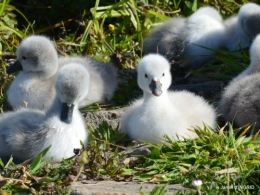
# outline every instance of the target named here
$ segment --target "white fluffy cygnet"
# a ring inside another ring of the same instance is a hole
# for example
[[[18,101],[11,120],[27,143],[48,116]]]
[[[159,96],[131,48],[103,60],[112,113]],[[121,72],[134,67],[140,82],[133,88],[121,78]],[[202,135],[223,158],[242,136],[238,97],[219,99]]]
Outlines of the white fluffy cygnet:
[[[51,105],[54,99],[55,95],[54,82],[55,84],[56,74],[58,70],[58,55],[56,50],[50,39],[46,37],[37,35],[33,35],[26,38],[19,46],[17,52],[17,61],[8,68],[7,73],[10,74],[17,71],[21,71],[12,83],[7,92],[7,99],[12,108],[16,109],[22,107],[26,107],[38,109],[48,109]]]
[[[237,16],[234,16],[227,19],[224,22],[226,29],[225,43],[224,45],[231,51],[238,51],[240,48],[239,44],[240,44],[242,48],[249,48],[253,40],[260,32],[260,25],[259,27],[260,19],[260,7],[258,4],[254,3],[247,3],[243,5],[242,5],[239,11]]]
[[[55,94],[54,85],[58,69],[67,63],[74,62],[74,61],[82,64],[89,69],[90,77],[90,93],[79,104],[79,108],[83,108],[89,104],[96,102],[103,102],[106,100],[111,100],[117,86],[117,74],[116,70],[112,64],[97,61],[88,57],[63,57],[59,58],[56,50],[52,43],[48,38],[43,36],[34,35],[26,38],[20,45],[17,51],[17,61],[9,68],[7,72],[10,73],[21,70],[21,71],[12,83],[7,93],[8,101],[13,108],[16,109],[22,107],[26,107],[44,110],[48,110],[52,104]]]
[[[214,49],[220,49],[224,45],[225,28],[223,24],[222,16],[220,14],[214,7],[209,6],[205,6],[200,8],[186,20],[185,27],[181,30],[181,34],[182,38],[179,38],[186,41],[185,47],[180,59],[185,61],[181,65],[182,67],[189,66],[195,68],[202,66],[213,58],[212,56],[215,52]]]
[[[181,53],[184,47],[184,41],[180,39],[180,33],[182,33],[180,30],[184,27],[185,21],[186,19],[182,17],[175,17],[168,20],[162,24],[158,26],[153,28],[149,34],[145,37],[143,45],[143,51],[144,55],[152,53],[156,53],[160,54],[164,56],[170,61],[175,60]]]
[[[260,86],[260,33],[255,39],[252,44],[250,48],[250,58],[251,62],[247,69],[246,69],[231,81],[225,89],[222,95],[222,97],[219,105],[219,109],[224,118],[228,121],[239,127],[248,124],[256,124],[258,130],[260,127],[260,90],[259,92]]]
[[[53,157],[52,163],[60,161],[64,158],[68,158],[74,156],[74,148],[81,148],[80,140],[86,145],[88,135],[85,126],[85,122],[81,114],[78,109],[78,104],[88,92],[89,76],[87,69],[82,65],[75,63],[70,63],[61,68],[58,74],[55,87],[57,91],[57,95],[51,108],[46,112],[35,109],[23,108],[19,109],[16,111],[6,113],[0,116],[0,158],[6,162],[12,155],[15,162],[19,163],[29,159],[33,159],[44,149],[51,145],[50,149],[43,159]]]
[[[192,93],[186,91],[172,92],[168,91],[171,81],[170,64],[164,57],[158,54],[149,54],[142,58],[137,68],[138,76],[138,86],[142,89],[144,94],[142,98],[134,102],[128,109],[122,117],[120,128],[122,132],[126,132],[132,139],[139,140],[145,140],[155,142],[161,142],[161,138],[166,134],[175,140],[177,140],[177,134],[181,140],[184,138],[196,138],[197,134],[195,132],[188,130],[197,126],[201,128],[204,128],[204,123],[213,128],[215,127],[216,119],[216,115],[214,109],[202,98]]]

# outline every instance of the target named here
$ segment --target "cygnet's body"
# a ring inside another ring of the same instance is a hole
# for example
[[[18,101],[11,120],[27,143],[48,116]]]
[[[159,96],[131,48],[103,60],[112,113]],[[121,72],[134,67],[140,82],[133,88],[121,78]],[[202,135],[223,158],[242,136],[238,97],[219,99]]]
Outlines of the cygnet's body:
[[[132,104],[123,116],[121,122],[121,131],[126,132],[132,139],[141,140],[145,140],[155,142],[161,142],[160,138],[161,138],[166,134],[174,140],[177,140],[177,134],[182,141],[183,138],[196,138],[197,134],[189,130],[193,127],[199,126],[202,129],[204,126],[203,122],[213,128],[215,127],[215,121],[216,117],[214,109],[202,98],[186,91],[174,92],[168,92],[167,90],[171,83],[170,65],[166,59],[160,55],[156,54],[150,54],[142,58],[137,68],[138,74],[138,85],[143,91],[144,97],[138,100]]]
[[[243,48],[249,48],[251,44],[254,39],[260,32],[260,25],[259,27],[260,19],[260,6],[254,3],[247,3],[242,6],[241,7],[239,11],[237,16],[233,16],[229,18],[224,21],[224,24],[226,28],[226,32],[225,41],[224,45],[231,51],[237,51],[240,49],[240,45]]]
[[[73,148],[81,148],[80,139],[85,145],[87,142],[87,132],[84,120],[78,109],[78,104],[88,92],[89,77],[87,69],[81,65],[74,63],[70,63],[61,68],[58,74],[55,87],[57,91],[57,95],[51,108],[46,112],[34,109],[24,108],[19,109],[16,111],[6,113],[0,116],[0,158],[6,162],[12,154],[14,161],[19,163],[29,159],[33,159],[44,149],[51,145],[50,149],[44,158],[46,159],[52,157],[54,162],[60,161],[64,158],[68,158],[74,155]]]
[[[200,67],[212,59],[212,55],[215,53],[214,49],[219,49],[223,46],[225,33],[225,28],[223,24],[222,18],[218,11],[214,8],[209,6],[204,7],[200,8],[186,20],[185,27],[181,30],[182,34],[180,39],[184,40],[186,41],[186,45],[182,54],[180,58],[182,60],[186,60],[180,66],[190,66],[194,68]]]
[[[90,77],[90,91],[89,96],[83,99],[79,104],[79,108],[82,108],[89,104],[96,102],[102,102],[105,100],[109,100],[112,98],[117,85],[117,75],[116,70],[111,63],[103,63],[87,57],[75,57],[59,58],[56,49],[48,38],[42,36],[34,35],[25,39],[18,48],[17,55],[17,61],[8,70],[8,74],[20,70],[22,70],[11,85],[7,93],[9,104],[15,109],[22,107],[26,107],[37,109],[48,110],[52,104],[55,94],[54,85],[57,73],[57,72],[63,65],[74,61],[82,64],[89,69]],[[27,105],[24,103],[27,102]]]
[[[183,32],[179,31],[184,27],[185,21],[186,19],[182,17],[176,17],[168,20],[161,25],[158,26],[153,28],[151,32],[145,37],[143,45],[143,51],[144,55],[152,53],[158,53],[164,56],[170,61],[175,60],[181,52],[184,47],[184,41],[179,38],[180,34]]]
[[[250,59],[251,61],[249,67],[241,73],[230,82],[223,92],[219,107],[220,111],[223,116],[227,121],[232,122],[237,126],[242,126],[250,123],[255,124],[258,129],[260,128],[260,67],[260,54],[259,56],[260,48],[260,35],[258,35],[253,42],[250,48]]]

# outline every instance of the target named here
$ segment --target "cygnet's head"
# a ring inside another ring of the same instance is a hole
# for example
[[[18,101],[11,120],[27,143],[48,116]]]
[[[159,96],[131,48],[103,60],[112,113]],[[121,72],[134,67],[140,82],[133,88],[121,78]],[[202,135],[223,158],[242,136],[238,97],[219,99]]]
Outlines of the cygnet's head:
[[[144,92],[151,93],[156,96],[160,96],[163,93],[165,93],[171,84],[171,80],[170,65],[166,58],[158,54],[149,54],[145,56],[140,60],[140,61],[137,68],[138,76],[138,84],[139,86]]]
[[[59,70],[55,86],[57,93],[57,94],[60,99],[62,103],[66,103],[69,105],[74,105],[81,101],[85,98],[89,91],[89,86],[90,78],[89,73],[86,67],[85,67],[81,64],[73,62],[66,64]]]
[[[82,65],[78,63],[71,62],[71,63],[66,64],[59,70],[57,78],[55,85],[56,92],[58,97],[62,103],[61,120],[62,121],[67,123],[71,123],[73,114],[74,106],[76,105],[86,97],[89,91],[89,84],[90,78],[88,70]]]
[[[17,71],[22,70],[29,72],[36,72],[44,74],[51,74],[50,77],[54,75],[56,72],[58,68],[58,55],[56,50],[53,44],[50,39],[44,36],[36,35],[32,35],[23,40],[19,46],[17,52],[17,61],[13,64],[10,67],[7,71],[9,74]]]
[[[254,39],[256,35],[260,33],[260,25],[259,27],[260,21],[260,7],[258,4],[254,3],[248,3],[241,6],[241,7],[238,14],[238,21],[240,26],[251,40],[253,40]]]

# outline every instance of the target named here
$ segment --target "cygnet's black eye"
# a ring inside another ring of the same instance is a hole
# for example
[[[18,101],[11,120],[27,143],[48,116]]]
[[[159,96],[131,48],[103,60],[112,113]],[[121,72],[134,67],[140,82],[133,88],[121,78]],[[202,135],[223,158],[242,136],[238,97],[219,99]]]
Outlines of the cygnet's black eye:
[[[24,56],[21,57],[23,58],[21,59],[26,60],[26,57]]]
[[[163,72],[162,76],[166,75],[164,74]]]
[[[148,78],[147,74],[145,74],[145,78]]]

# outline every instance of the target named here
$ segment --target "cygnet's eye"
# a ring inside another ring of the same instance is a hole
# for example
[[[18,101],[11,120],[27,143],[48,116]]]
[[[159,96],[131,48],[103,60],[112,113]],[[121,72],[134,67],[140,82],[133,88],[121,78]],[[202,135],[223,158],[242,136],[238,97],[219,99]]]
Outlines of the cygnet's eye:
[[[165,76],[164,72],[162,75],[163,76]]]
[[[148,76],[149,75],[145,74],[145,78],[148,78]]]
[[[26,57],[24,56],[21,57],[23,58],[21,59],[26,60]]]

